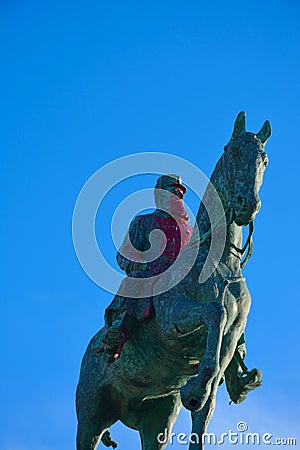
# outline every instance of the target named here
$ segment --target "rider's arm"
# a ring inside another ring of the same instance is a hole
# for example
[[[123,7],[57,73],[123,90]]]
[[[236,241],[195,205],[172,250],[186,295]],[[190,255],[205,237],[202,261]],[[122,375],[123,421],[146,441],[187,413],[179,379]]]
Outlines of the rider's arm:
[[[143,274],[147,268],[147,264],[141,262],[142,258],[140,252],[145,251],[145,221],[144,216],[137,216],[130,225],[128,233],[126,235],[122,245],[119,250],[116,257],[119,267],[126,272],[127,275],[132,276],[138,277],[143,276]]]

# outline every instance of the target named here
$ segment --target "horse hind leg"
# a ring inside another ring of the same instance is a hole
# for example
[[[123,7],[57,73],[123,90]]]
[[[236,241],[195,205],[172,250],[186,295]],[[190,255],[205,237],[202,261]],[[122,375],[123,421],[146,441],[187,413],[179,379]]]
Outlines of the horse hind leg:
[[[140,407],[138,413],[139,418],[138,428],[140,435],[142,446],[142,450],[162,450],[166,448],[173,426],[177,418],[182,405],[181,406],[180,395],[178,394],[174,394],[169,396],[151,400],[145,400]]]
[[[77,444],[76,450],[96,450],[100,441],[101,440],[105,446],[116,448],[117,444],[110,438],[109,427],[117,421],[118,419],[113,412],[114,408],[110,408],[108,395],[108,391],[103,388],[97,394],[92,396],[90,393],[84,392],[77,392],[77,398],[76,400],[78,423],[76,440]]]
[[[76,450],[96,450],[101,440],[106,447],[116,448],[117,444],[112,440],[110,434],[107,421],[103,421],[103,419],[99,413],[99,414],[84,418],[79,417],[78,422],[77,434],[76,441],[77,445]],[[109,426],[113,424],[116,420],[110,420]]]

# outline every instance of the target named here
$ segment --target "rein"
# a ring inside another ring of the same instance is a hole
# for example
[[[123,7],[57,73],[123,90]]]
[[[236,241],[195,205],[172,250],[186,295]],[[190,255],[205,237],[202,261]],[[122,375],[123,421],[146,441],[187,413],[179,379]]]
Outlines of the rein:
[[[242,249],[237,248],[236,250],[240,253],[240,260],[244,254],[247,249],[247,253],[245,257],[241,262],[241,268],[244,268],[246,264],[252,255],[253,247],[253,240],[252,236],[254,231],[254,221],[249,222],[249,229],[248,236],[244,245]],[[219,222],[222,220],[222,215],[211,227],[199,240],[195,242],[200,248],[206,242],[213,232],[218,229]],[[226,226],[232,223],[232,217],[233,215],[229,205],[224,212],[225,217],[229,210],[230,211],[230,215],[226,222]]]
[[[241,250],[241,258],[247,249],[247,253],[245,257],[241,263],[241,268],[245,268],[244,267],[250,258],[252,254],[253,248],[253,239],[252,237],[254,229],[254,221],[251,221],[249,224],[249,233],[246,241],[244,246]]]
[[[218,229],[218,226],[223,217],[223,215],[222,215],[199,240],[199,248],[203,245],[212,234],[213,232],[214,231]],[[226,219],[226,226],[230,224],[232,221],[232,213],[227,221]],[[228,206],[224,212],[225,217],[227,213],[230,209]]]

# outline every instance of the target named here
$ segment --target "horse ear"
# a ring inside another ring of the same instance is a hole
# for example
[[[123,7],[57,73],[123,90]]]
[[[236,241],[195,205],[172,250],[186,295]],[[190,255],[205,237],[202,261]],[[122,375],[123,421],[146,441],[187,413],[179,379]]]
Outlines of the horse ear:
[[[270,138],[272,132],[270,123],[267,119],[267,121],[265,121],[261,129],[257,134],[257,138],[263,143],[261,144],[265,144],[268,139]]]
[[[244,133],[245,133],[245,121],[246,113],[243,111],[241,111],[238,115],[235,121],[233,133],[232,134],[232,138],[235,137],[236,137]]]

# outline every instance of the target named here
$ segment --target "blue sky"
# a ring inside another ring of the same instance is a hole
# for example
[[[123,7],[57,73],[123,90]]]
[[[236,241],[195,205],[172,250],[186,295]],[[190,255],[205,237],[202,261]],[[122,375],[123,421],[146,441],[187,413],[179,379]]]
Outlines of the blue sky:
[[[101,289],[88,278],[77,261],[72,242],[71,228],[73,208],[82,186],[95,171],[116,158],[132,153],[153,151],[170,153],[187,159],[209,176],[231,134],[234,120],[240,110],[247,111],[247,130],[254,132],[259,130],[265,119],[271,120],[273,135],[266,147],[270,160],[261,193],[262,207],[256,221],[253,256],[245,271],[253,299],[247,330],[249,366],[258,366],[264,372],[264,385],[239,406],[229,406],[224,389],[220,389],[216,411],[209,430],[221,433],[234,428],[238,420],[246,420],[250,431],[269,432],[276,437],[299,437],[299,307],[297,284],[299,250],[298,227],[300,217],[298,208],[299,154],[300,7],[296,1],[223,1],[82,2],[12,1],[0,5],[1,74],[1,132],[0,139],[2,164],[1,229],[2,268],[1,297],[1,424],[0,449],[5,450],[65,450],[74,448],[76,424],[74,398],[81,358],[89,339],[103,325],[103,312],[113,296]],[[113,189],[97,218],[97,238],[108,260],[113,261],[116,250],[109,236],[110,219],[119,202],[135,190],[154,185],[155,176],[138,177]],[[138,434],[117,424],[112,430],[121,450],[139,448]],[[176,425],[178,431],[189,432],[189,414],[183,411]],[[189,191],[185,200],[196,213],[197,201]],[[175,444],[169,448],[186,448]]]

